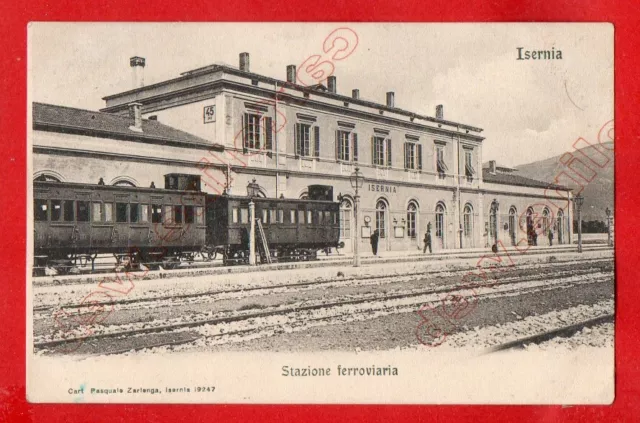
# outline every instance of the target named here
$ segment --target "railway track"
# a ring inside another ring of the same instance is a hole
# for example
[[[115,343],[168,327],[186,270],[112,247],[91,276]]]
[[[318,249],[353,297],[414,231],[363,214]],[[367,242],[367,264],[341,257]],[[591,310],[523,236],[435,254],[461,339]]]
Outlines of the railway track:
[[[397,312],[398,307],[416,311],[416,304],[438,303],[442,296],[454,292],[461,292],[471,289],[470,285],[459,284],[440,288],[417,289],[390,294],[386,292],[362,295],[356,298],[321,301],[310,304],[298,304],[265,310],[238,313],[233,315],[184,322],[164,324],[152,327],[144,327],[128,330],[95,334],[71,338],[37,342],[33,345],[36,350],[45,350],[52,353],[68,350],[68,346],[80,344],[87,345],[82,354],[117,354],[129,351],[192,342],[204,338],[219,338],[233,336],[240,336],[281,326],[282,317],[295,320],[295,316],[307,314],[302,321],[307,323],[335,319],[352,315],[354,306],[359,307],[359,312],[364,314],[383,310]],[[525,291],[527,283],[535,285],[537,290],[550,286],[553,290],[575,282],[586,274],[595,275],[594,270],[597,266],[594,260],[590,260],[595,266],[580,272],[573,271],[569,276],[555,275],[555,279],[549,279],[550,275],[537,273],[527,278],[518,277],[502,278],[491,288],[481,288],[486,290],[479,298],[496,294],[496,290],[502,293]],[[228,325],[234,323],[243,323],[247,327],[212,335],[204,335],[188,329],[202,328],[208,326]],[[612,279],[608,273],[583,283],[599,283]],[[261,326],[249,323],[257,320],[265,321]],[[114,343],[125,344],[123,348],[113,347]],[[337,313],[327,313],[331,310],[337,310]],[[602,260],[610,263],[610,259]],[[269,325],[269,319],[274,321]],[[377,303],[376,307],[370,306]]]
[[[145,275],[140,279],[159,279],[169,277],[173,278],[262,271],[285,269],[308,268],[324,267],[328,265],[335,266],[352,264],[352,258],[347,257],[328,258],[309,261],[274,263],[257,266],[225,266],[221,263],[199,262],[190,265],[184,263],[179,268],[171,270],[153,270],[131,271],[131,276],[139,278],[140,273]],[[398,263],[435,260],[479,258],[488,253],[484,252],[436,253],[426,256],[422,254],[411,254],[400,257],[392,257],[362,258],[361,263],[368,264]],[[125,273],[124,271],[116,272],[112,267],[108,269],[103,269],[97,272],[84,273],[77,275],[49,276],[34,276],[33,280],[35,285],[58,285],[67,284],[98,283],[103,278]],[[528,256],[550,254],[564,254],[576,252],[576,246],[568,246],[560,248],[529,250],[524,254]],[[599,245],[583,246],[583,252],[611,250],[611,247]],[[509,250],[509,254],[519,257],[521,253]]]
[[[490,348],[488,352],[495,352],[513,349],[524,349],[527,345],[536,344],[540,344],[546,341],[559,337],[570,337],[583,329],[605,323],[613,322],[615,318],[615,314],[606,314],[574,324],[551,330],[545,332],[522,338]]]

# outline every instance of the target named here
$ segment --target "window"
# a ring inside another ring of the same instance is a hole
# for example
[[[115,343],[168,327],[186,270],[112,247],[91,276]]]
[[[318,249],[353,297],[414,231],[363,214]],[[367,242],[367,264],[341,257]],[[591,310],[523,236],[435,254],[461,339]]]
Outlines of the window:
[[[269,222],[273,224],[278,223],[276,217],[276,209],[270,209],[269,212]]]
[[[137,223],[139,220],[139,204],[135,203],[131,203],[130,206],[130,222],[133,223]]]
[[[174,224],[175,222],[174,218],[173,217],[173,206],[167,205],[165,206],[164,207],[164,224]]]
[[[244,117],[245,121],[243,127],[244,138],[243,147],[246,149],[254,149],[259,150],[261,147],[261,127],[260,123],[261,115],[245,113]]]
[[[551,227],[550,222],[550,213],[549,209],[545,207],[542,214],[543,218],[543,230],[542,234],[544,235],[548,235],[548,233]]]
[[[304,210],[298,210],[298,223],[303,224],[305,223],[305,214]]]
[[[466,204],[464,208],[463,217],[463,228],[464,236],[468,238],[472,237],[473,227],[473,210],[470,204]]]
[[[291,211],[290,209],[290,219],[292,224],[295,224],[296,222],[296,211],[292,209]]]
[[[242,224],[247,224],[249,221],[249,210],[245,208],[241,208],[240,211],[240,220]]]
[[[63,220],[66,222],[70,222],[74,221],[74,201],[72,200],[65,200],[64,202],[63,215]]]
[[[195,223],[198,225],[203,225],[204,223],[204,208],[200,206],[195,206]],[[237,218],[237,210],[236,212],[236,220]]]
[[[59,221],[62,215],[62,201],[60,200],[51,200],[51,221]]]
[[[140,212],[139,214],[139,218],[140,222],[144,222],[144,223],[148,222],[148,219],[149,205],[145,204],[141,204],[139,207]]]
[[[391,139],[382,137],[375,137],[374,135],[372,142],[372,152],[373,164],[379,166],[391,166],[392,162],[391,149]]]
[[[509,227],[509,232],[511,243],[511,245],[516,245],[516,218],[517,212],[516,208],[512,206],[509,211],[509,223],[508,221]]]
[[[194,210],[194,206],[189,205],[185,205],[184,208],[184,221],[186,224],[190,224],[194,223],[195,219]]]
[[[331,218],[331,212],[329,211],[325,211],[324,214],[324,222],[326,225],[330,225],[332,223]]]
[[[404,146],[405,158],[405,169],[414,170],[422,170],[422,145],[417,143],[411,142],[405,142]]]
[[[436,207],[435,222],[435,236],[443,240],[444,236],[445,218],[445,209],[443,204],[439,203]]]
[[[417,214],[418,208],[416,203],[412,201],[409,204],[407,210],[407,233],[410,238],[415,239],[417,236],[416,224],[417,220]]]
[[[464,151],[465,157],[465,175],[467,179],[468,182],[472,182],[475,174],[475,169],[473,166],[473,151],[469,149],[465,149]]]
[[[284,211],[281,209],[279,209],[278,212],[278,223],[284,224]]]
[[[307,157],[311,157],[311,125],[301,123],[297,123],[295,127],[295,144],[296,148],[295,150],[297,156]],[[319,156],[319,151],[318,153],[314,155]],[[320,148],[317,145],[316,148]],[[319,133],[320,132],[314,131],[315,132]]]
[[[181,205],[175,205],[173,211],[174,209],[174,222],[177,224],[181,224],[183,221],[183,210]]]
[[[309,210],[307,212],[307,219],[306,223],[308,224],[312,224],[313,223],[312,216],[312,212],[313,211]]]
[[[436,148],[436,168],[438,175],[440,179],[444,179],[448,170],[448,168],[445,163],[444,158],[444,146],[442,145],[437,145]]]
[[[89,202],[87,201],[77,201],[76,204],[76,213],[77,221],[80,222],[88,222],[90,217],[90,213]]]
[[[35,220],[38,221],[45,221],[47,220],[48,210],[47,200],[44,200],[38,199],[34,201],[34,210]]]
[[[358,147],[357,134],[348,131],[338,130],[336,133],[336,150],[337,148],[336,156],[337,160],[345,161],[350,162],[350,161],[357,162],[358,160]]]
[[[113,220],[113,204],[111,203],[104,203],[104,212],[105,222],[112,222]]]
[[[317,214],[317,224],[322,225],[323,223],[323,213],[322,211],[318,211]]]
[[[385,202],[381,200],[379,200],[376,205],[376,231],[377,229],[381,238],[386,237],[386,218],[387,206]]]
[[[263,224],[267,224],[268,220],[268,210],[266,209],[262,209],[261,212],[261,219]]]
[[[127,203],[116,203],[116,222],[123,223],[123,222],[127,222]]]
[[[95,222],[100,222],[103,220],[102,211],[102,204],[99,202],[95,202],[93,203],[92,204],[92,221]]]
[[[353,213],[352,208],[352,202],[348,199],[344,199],[340,206],[340,238],[351,238],[351,221]]]
[[[162,206],[157,204],[153,204],[152,207],[152,223],[161,223],[162,221]]]
[[[239,208],[236,207],[232,208],[232,223],[238,223],[238,209]]]

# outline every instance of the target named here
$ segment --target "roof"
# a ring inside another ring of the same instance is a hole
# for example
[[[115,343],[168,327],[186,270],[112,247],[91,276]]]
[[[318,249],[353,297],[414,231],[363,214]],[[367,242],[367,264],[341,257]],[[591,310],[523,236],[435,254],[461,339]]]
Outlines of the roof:
[[[163,144],[185,146],[183,145],[195,146],[222,151],[225,147],[194,135],[163,124],[155,120],[142,119],[142,132],[129,129],[135,123],[133,118],[109,113],[99,112],[62,106],[33,102],[32,106],[33,116],[33,129],[45,129],[69,133],[78,133],[109,138],[126,139],[153,140]]]
[[[497,172],[494,174],[490,173],[488,169],[483,169],[482,176],[484,182],[511,185],[540,188],[548,188],[565,190],[569,191],[571,188],[564,186],[554,184],[532,179],[511,173],[501,173]]]

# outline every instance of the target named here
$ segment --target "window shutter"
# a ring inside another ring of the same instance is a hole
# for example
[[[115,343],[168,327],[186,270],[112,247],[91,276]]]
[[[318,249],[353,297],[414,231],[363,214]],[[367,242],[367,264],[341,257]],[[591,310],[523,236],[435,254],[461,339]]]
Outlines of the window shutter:
[[[387,147],[387,166],[392,166],[392,157],[391,144],[391,140],[389,137],[386,141]]]
[[[336,130],[335,133],[336,153],[336,161],[338,161],[341,159],[342,155],[342,145],[340,141],[340,131]]]
[[[295,156],[298,157],[301,155],[301,145],[302,141],[301,132],[301,126],[298,122],[295,125]]]
[[[372,137],[371,140],[371,150],[372,164],[377,164],[376,162],[375,143],[375,137]]]
[[[409,145],[406,141],[404,144],[404,166],[405,170],[409,169],[409,161],[410,163],[409,156]]]
[[[265,137],[265,148],[268,152],[272,151],[273,147],[273,137],[272,118],[270,117],[264,117]]]
[[[416,146],[416,152],[417,168],[418,170],[422,170],[422,145],[417,143]]]
[[[247,154],[248,150],[247,148],[248,142],[248,126],[249,118],[247,113],[246,112],[243,116],[242,126],[243,128],[243,145],[242,143],[243,149],[243,153]]]
[[[314,134],[315,140],[314,138],[315,143],[314,148],[314,153],[315,157],[319,157],[320,155],[320,130],[319,126],[315,126],[314,129]]]
[[[352,149],[353,153],[352,158],[353,156],[353,161],[356,162],[358,161],[358,142],[357,133],[352,133]]]

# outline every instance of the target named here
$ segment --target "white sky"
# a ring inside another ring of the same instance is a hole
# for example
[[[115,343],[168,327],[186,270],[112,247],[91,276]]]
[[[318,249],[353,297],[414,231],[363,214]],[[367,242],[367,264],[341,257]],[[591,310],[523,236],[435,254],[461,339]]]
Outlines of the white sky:
[[[323,40],[335,29],[346,25],[358,34],[359,43],[353,54],[344,60],[335,62],[338,92],[350,96],[352,88],[359,88],[361,98],[384,103],[386,91],[395,91],[396,107],[434,116],[436,104],[444,104],[444,119],[484,128],[483,161],[494,159],[505,166],[531,162],[573,150],[572,144],[580,136],[595,142],[599,128],[613,117],[613,26],[606,24],[341,24],[294,23],[257,24],[243,23],[161,24],[34,23],[29,28],[30,100],[95,110],[105,107],[102,97],[132,88],[129,57],[136,55],[146,58],[145,85],[176,77],[182,72],[217,62],[224,62],[237,66],[239,52],[250,52],[251,71],[285,80],[287,64],[299,65],[312,54],[321,54]],[[560,49],[564,59],[517,61],[517,47],[533,50]]]

